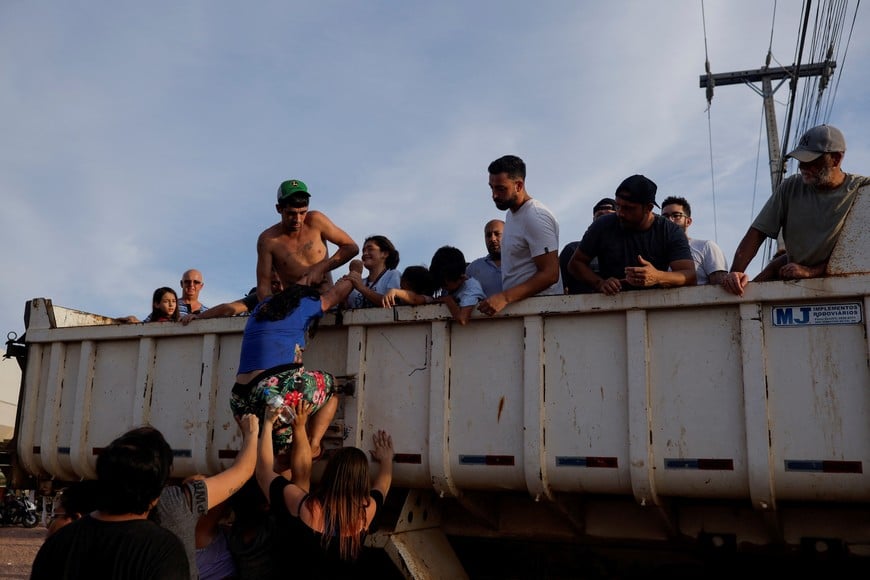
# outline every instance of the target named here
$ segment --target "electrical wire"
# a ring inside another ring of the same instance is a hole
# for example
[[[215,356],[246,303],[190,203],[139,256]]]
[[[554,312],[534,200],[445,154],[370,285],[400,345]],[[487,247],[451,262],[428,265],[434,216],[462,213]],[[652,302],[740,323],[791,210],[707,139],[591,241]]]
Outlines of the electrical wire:
[[[713,211],[714,241],[718,242],[718,218],[716,198],[715,173],[714,164],[711,113],[713,91],[713,87],[708,49],[704,0],[701,0],[703,33],[704,37],[705,61],[705,67],[708,79],[706,92],[708,104],[706,111],[707,115],[708,135],[708,145],[710,164],[712,205]]]

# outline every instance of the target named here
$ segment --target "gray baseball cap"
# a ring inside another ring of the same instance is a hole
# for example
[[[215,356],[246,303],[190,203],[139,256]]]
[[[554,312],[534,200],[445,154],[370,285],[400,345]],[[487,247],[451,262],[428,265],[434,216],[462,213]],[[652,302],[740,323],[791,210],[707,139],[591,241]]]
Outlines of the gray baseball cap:
[[[800,139],[798,147],[786,155],[796,159],[801,162],[808,163],[814,161],[824,153],[833,152],[845,152],[846,148],[844,136],[840,130],[830,125],[823,124],[812,128],[806,131]]]

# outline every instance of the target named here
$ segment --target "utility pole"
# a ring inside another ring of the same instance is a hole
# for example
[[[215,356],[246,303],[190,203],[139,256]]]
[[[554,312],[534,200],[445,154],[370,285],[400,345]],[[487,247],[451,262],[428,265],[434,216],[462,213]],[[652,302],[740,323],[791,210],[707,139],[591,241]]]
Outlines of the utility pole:
[[[712,99],[714,86],[746,84],[763,98],[767,132],[772,192],[776,190],[785,172],[785,143],[780,147],[773,96],[786,80],[795,80],[800,77],[823,76],[823,86],[827,84],[827,80],[832,74],[837,62],[830,60],[825,62],[796,66],[769,68],[771,57],[768,53],[766,66],[759,69],[716,74],[708,73],[700,76],[700,88],[707,89],[708,104]],[[773,84],[775,80],[781,81],[774,88]],[[761,89],[753,84],[761,82]]]
[[[737,84],[745,84],[762,97],[764,102],[764,110],[767,132],[771,183],[771,195],[775,192],[785,174],[786,166],[785,158],[787,143],[787,137],[780,147],[773,95],[787,80],[791,80],[793,96],[796,92],[797,79],[801,77],[822,76],[822,87],[826,86],[837,63],[830,59],[822,63],[770,68],[771,54],[768,53],[765,66],[759,69],[716,74],[712,74],[707,63],[707,73],[700,76],[700,87],[707,90],[708,107],[711,103],[715,86],[721,86]],[[784,250],[784,242],[780,231],[776,241],[777,250]],[[771,245],[767,245],[764,253],[766,259],[770,259],[772,252]],[[754,83],[758,82],[762,85],[760,90]],[[775,80],[779,81],[776,87],[772,86]]]

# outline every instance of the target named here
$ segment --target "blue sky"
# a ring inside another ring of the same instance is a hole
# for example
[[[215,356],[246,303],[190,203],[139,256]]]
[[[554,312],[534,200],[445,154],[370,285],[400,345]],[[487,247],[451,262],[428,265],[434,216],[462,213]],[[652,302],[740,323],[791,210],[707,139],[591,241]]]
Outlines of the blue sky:
[[[60,305],[111,316],[148,314],[153,289],[165,285],[176,287],[185,268],[200,268],[206,282],[201,298],[208,306],[239,297],[254,284],[256,235],[277,220],[274,191],[284,179],[301,178],[312,190],[311,208],[321,210],[360,243],[371,233],[389,236],[401,252],[401,267],[426,263],[439,245],[456,245],[470,260],[484,254],[483,223],[499,215],[488,194],[486,166],[501,154],[519,154],[528,164],[527,189],[554,211],[560,223],[560,245],[580,238],[591,219],[591,206],[630,174],[643,173],[659,184],[659,199],[671,194],[688,196],[695,210],[691,236],[718,240],[730,262],[738,241],[770,191],[765,141],[759,150],[762,99],[746,86],[718,87],[711,110],[715,195],[712,188],[706,99],[697,82],[705,61],[701,3],[697,0],[580,2],[457,1],[427,2],[282,1],[86,2],[5,0],[0,6],[0,202],[0,332],[22,332],[25,300],[45,296]],[[708,49],[713,72],[753,69],[765,64],[775,3],[755,0],[708,0],[705,4]],[[870,146],[859,139],[870,127],[865,88],[870,85],[869,11],[861,8],[829,122],[844,129],[849,147],[843,168],[859,173],[870,172]],[[772,55],[783,66],[792,64],[800,21],[800,2],[777,4]],[[777,92],[777,119],[784,124],[786,87]],[[762,267],[758,256],[749,271]]]

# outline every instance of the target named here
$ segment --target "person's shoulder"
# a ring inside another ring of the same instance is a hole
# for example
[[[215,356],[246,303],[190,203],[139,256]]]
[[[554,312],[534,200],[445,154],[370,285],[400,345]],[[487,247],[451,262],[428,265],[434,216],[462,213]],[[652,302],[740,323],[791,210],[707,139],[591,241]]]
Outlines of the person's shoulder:
[[[305,220],[305,225],[312,227],[317,227],[323,224],[331,223],[331,221],[326,214],[321,211],[317,210],[310,210],[306,213]]]
[[[579,239],[566,244],[562,249],[560,253],[560,258],[565,257],[571,257],[574,253],[577,247],[578,247],[580,243]]]
[[[281,224],[277,223],[267,228],[261,232],[258,236],[258,243],[267,243],[280,237],[282,234]]]
[[[774,190],[774,196],[778,195],[782,196],[783,195],[788,196],[800,191],[809,191],[809,188],[805,188],[802,177],[799,173],[787,177],[781,181],[780,185]]]
[[[711,240],[700,239],[694,238],[689,238],[689,245],[693,248],[702,251],[709,249],[714,250],[720,250],[719,246],[715,241]]]
[[[654,226],[670,234],[682,233],[683,237],[686,237],[684,230],[679,226],[672,221],[660,215],[656,214],[654,217]]]
[[[588,227],[586,232],[597,232],[619,228],[619,221],[617,215],[615,213],[602,216],[592,221]]]
[[[865,187],[865,186],[870,185],[870,176],[864,176],[850,173],[846,173],[846,180],[848,184],[849,189]]]
[[[531,210],[540,215],[550,216],[548,217],[555,219],[553,212],[542,202],[536,198],[531,198],[527,204]]]
[[[468,276],[464,282],[462,288],[463,291],[470,294],[477,294],[485,296],[482,286],[479,280],[473,277]]]

